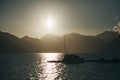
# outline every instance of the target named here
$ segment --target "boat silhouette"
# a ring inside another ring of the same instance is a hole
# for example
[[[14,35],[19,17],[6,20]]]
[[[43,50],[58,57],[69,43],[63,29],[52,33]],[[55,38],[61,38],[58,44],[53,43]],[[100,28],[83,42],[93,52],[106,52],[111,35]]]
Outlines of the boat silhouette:
[[[66,38],[64,34],[64,56],[63,60],[59,61],[47,61],[50,62],[54,62],[59,63],[60,62],[68,64],[74,64],[84,62],[84,59],[76,55],[70,54],[68,52],[66,45]]]
[[[64,56],[63,60],[59,61],[53,61],[55,60],[51,61],[47,61],[50,62],[54,63],[52,62],[57,63],[62,63],[60,62],[68,64],[74,64],[84,62],[90,62],[103,63],[120,63],[120,59],[119,61],[116,57],[116,53],[113,54],[113,58],[110,60],[106,60],[103,56],[103,50],[102,50],[100,55],[100,59],[94,60],[95,59],[88,60],[80,57],[76,55],[71,54],[69,53],[67,48],[66,45],[66,38],[64,34]]]

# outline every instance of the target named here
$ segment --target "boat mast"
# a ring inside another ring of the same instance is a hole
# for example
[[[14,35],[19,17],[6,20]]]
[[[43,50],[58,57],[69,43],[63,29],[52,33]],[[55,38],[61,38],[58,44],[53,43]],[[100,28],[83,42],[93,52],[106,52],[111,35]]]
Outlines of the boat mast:
[[[66,38],[64,34],[64,53],[66,53]]]
[[[104,60],[103,55],[103,48],[101,51],[101,56],[100,60],[104,61],[102,60]]]
[[[111,60],[117,60],[117,55],[116,54],[117,52],[115,48],[113,51],[113,59]]]

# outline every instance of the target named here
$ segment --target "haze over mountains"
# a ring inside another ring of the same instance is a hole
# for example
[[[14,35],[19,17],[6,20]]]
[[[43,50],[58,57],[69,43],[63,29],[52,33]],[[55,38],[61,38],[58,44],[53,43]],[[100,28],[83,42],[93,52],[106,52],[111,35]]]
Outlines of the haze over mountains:
[[[62,36],[59,36],[51,34],[47,34],[40,39],[36,38],[34,38],[27,36],[22,37],[24,38],[19,38],[16,36],[9,33],[4,32],[0,31],[0,52],[3,53],[17,53],[15,52],[22,53],[28,53],[49,52],[64,52],[64,37],[65,35],[66,43],[66,50],[70,53],[96,53],[101,51],[102,50],[106,52],[109,52],[114,49],[116,52],[120,52],[119,48],[120,46],[120,34],[118,32],[110,31],[106,31],[102,33],[95,36],[91,36],[81,35],[77,33],[69,33]]]

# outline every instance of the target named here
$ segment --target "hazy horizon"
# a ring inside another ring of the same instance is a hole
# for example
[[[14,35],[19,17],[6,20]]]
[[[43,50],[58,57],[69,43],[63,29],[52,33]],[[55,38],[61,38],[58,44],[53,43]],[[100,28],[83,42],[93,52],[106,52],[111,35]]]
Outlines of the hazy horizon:
[[[19,0],[21,1],[15,0],[0,0],[0,24],[0,30],[3,31],[8,32],[15,35],[19,37],[22,37],[26,35],[28,36],[35,37],[41,37],[46,34],[51,33],[49,34],[62,35],[68,33],[74,32],[83,35],[96,35],[102,32],[107,30],[111,30],[115,27],[119,27],[120,16],[120,12],[119,8],[120,2],[119,0],[109,0],[111,1],[103,0],[89,0],[91,1],[85,0],[61,0],[33,0]],[[48,25],[45,23],[52,24],[53,21],[53,23],[52,28],[49,24],[48,28],[46,25]]]

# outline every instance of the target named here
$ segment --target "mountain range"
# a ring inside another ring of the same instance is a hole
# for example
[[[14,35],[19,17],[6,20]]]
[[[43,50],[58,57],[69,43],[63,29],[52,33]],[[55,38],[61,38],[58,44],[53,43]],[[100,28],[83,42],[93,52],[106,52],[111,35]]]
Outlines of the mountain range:
[[[64,37],[66,41],[66,51],[68,51],[70,53],[95,53],[100,51],[103,50],[107,52],[109,52],[114,49],[115,49],[116,52],[120,52],[120,50],[118,49],[120,46],[120,34],[116,32],[112,31],[106,31],[95,36],[79,35],[81,34],[75,33],[70,33],[60,36],[51,34],[47,34],[42,37],[41,39],[29,37],[30,36],[25,36],[21,38],[18,37],[9,33],[0,31],[0,53],[31,53],[48,52],[63,52],[65,51],[64,44]]]

